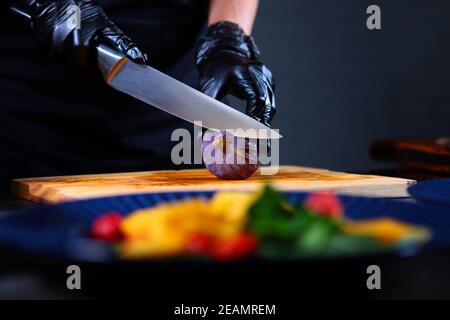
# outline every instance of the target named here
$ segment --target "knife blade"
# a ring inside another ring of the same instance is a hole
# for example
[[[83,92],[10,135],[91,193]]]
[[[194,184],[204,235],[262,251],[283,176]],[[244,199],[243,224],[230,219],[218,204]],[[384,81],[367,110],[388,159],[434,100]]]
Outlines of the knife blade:
[[[101,44],[98,48],[98,63],[106,82],[115,89],[157,108],[189,122],[197,124],[201,121],[202,126],[215,131],[228,130],[237,136],[255,139],[278,139],[282,137],[277,131],[273,130],[252,118],[225,104],[208,96],[181,82],[147,65],[138,65],[131,61],[121,54]]]

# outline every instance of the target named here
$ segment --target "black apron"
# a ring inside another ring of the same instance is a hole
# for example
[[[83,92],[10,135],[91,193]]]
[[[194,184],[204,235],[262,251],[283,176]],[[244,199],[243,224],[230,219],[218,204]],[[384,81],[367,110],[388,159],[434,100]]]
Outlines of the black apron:
[[[37,46],[28,27],[11,15],[3,12],[0,22],[0,189],[8,186],[10,179],[22,177],[165,169],[173,167],[170,157],[171,150],[175,142],[171,142],[171,132],[178,128],[192,129],[191,125],[112,89],[105,84],[98,70],[81,70],[51,58]],[[191,86],[196,86],[197,80],[193,52],[196,40],[206,20],[205,0],[141,0],[104,0],[100,2],[111,19],[149,55],[151,65]]]

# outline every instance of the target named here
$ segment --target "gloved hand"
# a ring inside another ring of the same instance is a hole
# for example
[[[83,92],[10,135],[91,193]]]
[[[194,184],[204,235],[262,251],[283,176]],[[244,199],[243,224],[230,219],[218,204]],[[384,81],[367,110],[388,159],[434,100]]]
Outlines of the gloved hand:
[[[95,61],[96,52],[95,47],[100,44],[104,44],[113,49],[124,54],[131,60],[140,64],[145,64],[147,61],[147,57],[107,16],[103,10],[95,1],[83,0],[13,0],[13,7],[26,13],[31,16],[31,25],[36,37],[40,44],[54,53],[61,54],[70,60],[74,60],[80,65],[85,65]],[[73,8],[79,8],[79,18],[73,9]]]
[[[252,37],[245,35],[244,31],[236,24],[229,22],[219,22],[209,27],[207,33],[202,38],[196,52],[196,62],[200,75],[200,91],[212,97],[221,100],[228,94],[230,94],[247,101],[246,113],[250,116],[268,126],[273,118],[276,110],[274,93],[275,85],[270,70],[259,61],[260,53]]]

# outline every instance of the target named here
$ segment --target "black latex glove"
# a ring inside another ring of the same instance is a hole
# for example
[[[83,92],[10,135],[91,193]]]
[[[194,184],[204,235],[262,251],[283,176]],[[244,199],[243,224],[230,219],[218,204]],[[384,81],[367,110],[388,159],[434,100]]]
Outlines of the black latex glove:
[[[81,0],[13,0],[13,6],[31,16],[31,26],[39,43],[54,53],[61,54],[71,60],[75,60],[78,64],[83,65],[89,64],[95,61],[96,52],[95,47],[100,44],[103,44],[122,53],[136,63],[143,64],[147,63],[147,56],[141,52],[139,48],[109,19],[101,7],[95,1]],[[78,6],[80,14],[79,24],[80,29],[76,28],[74,11],[70,10],[73,5]]]
[[[219,22],[209,27],[208,31],[201,39],[196,54],[196,61],[200,76],[200,90],[211,97],[222,100],[226,95],[230,94],[247,101],[246,113],[250,116],[268,126],[275,114],[276,109],[274,92],[275,86],[273,78],[269,69],[259,61],[260,53],[252,37],[245,35],[244,31],[236,24],[229,22]]]

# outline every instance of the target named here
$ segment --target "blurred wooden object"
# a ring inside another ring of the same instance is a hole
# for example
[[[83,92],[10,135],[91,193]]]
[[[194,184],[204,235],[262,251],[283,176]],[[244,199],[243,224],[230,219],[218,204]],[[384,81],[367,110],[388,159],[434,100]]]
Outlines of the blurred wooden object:
[[[423,177],[423,179],[445,177],[450,176],[450,138],[445,137],[433,140],[405,139],[378,140],[371,147],[371,155],[375,160],[390,161],[396,162],[400,170],[404,173],[408,173],[410,176]]]
[[[221,190],[251,190],[259,187],[265,183],[270,183],[281,190],[305,191],[326,189],[348,194],[364,195],[386,197],[408,197],[406,189],[411,184],[416,182],[412,180],[369,175],[351,174],[326,170],[293,166],[282,166],[276,175],[270,176],[255,175],[246,180],[234,181],[220,180],[204,169],[193,170],[161,171],[75,176],[19,179],[12,182],[12,192],[17,197],[37,202],[54,203],[71,200],[117,195],[159,192]]]

